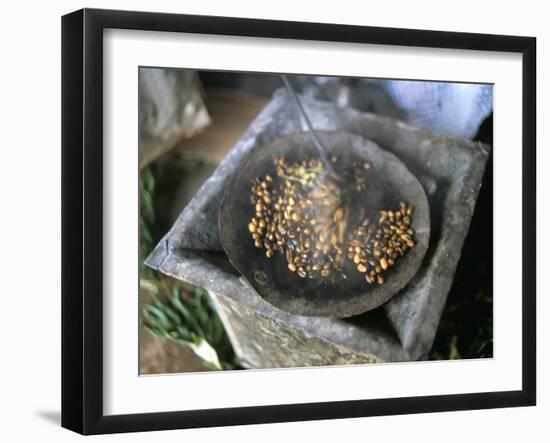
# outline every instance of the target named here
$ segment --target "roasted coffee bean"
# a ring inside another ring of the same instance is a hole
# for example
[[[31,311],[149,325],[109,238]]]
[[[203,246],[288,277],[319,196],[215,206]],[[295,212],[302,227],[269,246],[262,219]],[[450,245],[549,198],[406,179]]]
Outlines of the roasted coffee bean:
[[[411,227],[413,208],[401,201],[397,209],[385,209],[379,212],[377,223],[366,217],[358,223],[357,228],[348,233],[348,210],[343,207],[340,198],[340,185],[330,174],[325,172],[323,165],[318,159],[303,160],[298,163],[288,164],[284,158],[280,157],[274,160],[276,176],[266,175],[263,179],[257,178],[252,181],[250,201],[255,213],[247,226],[256,247],[264,249],[268,259],[278,253],[283,255],[291,272],[297,272],[301,278],[326,278],[332,272],[338,272],[341,277],[345,278],[343,270],[347,263],[352,262],[357,271],[366,274],[366,283],[383,285],[385,272],[395,265],[399,257],[403,255],[415,245],[414,231]],[[363,192],[368,184],[368,176],[371,163],[355,163],[346,169],[353,177],[355,188]]]

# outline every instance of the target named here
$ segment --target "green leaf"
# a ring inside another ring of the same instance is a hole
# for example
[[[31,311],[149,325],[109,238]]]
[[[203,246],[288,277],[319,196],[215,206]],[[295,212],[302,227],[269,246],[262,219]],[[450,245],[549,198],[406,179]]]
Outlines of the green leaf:
[[[143,309],[144,309],[147,314],[150,315],[158,320],[159,324],[160,327],[161,325],[164,329],[168,329],[170,326],[170,322],[168,318],[161,309],[160,309],[155,306],[151,305],[145,305]]]
[[[155,304],[155,305],[165,313],[167,317],[168,317],[174,322],[177,324],[181,324],[181,318],[176,311],[166,304],[163,303],[156,299]]]
[[[460,352],[458,351],[457,344],[458,337],[455,334],[451,339],[450,346],[449,359],[453,360],[462,358]]]
[[[144,289],[156,295],[159,291],[157,286],[154,281],[147,279],[143,278],[141,279],[140,280],[140,288]]]
[[[204,331],[197,321],[193,314],[187,309],[181,301],[179,295],[171,296],[171,302],[178,311],[182,314],[183,318],[193,330],[201,335],[204,335]]]
[[[219,360],[218,355],[216,351],[207,341],[203,339],[199,339],[196,343],[190,345],[190,346],[194,353],[216,369],[218,370],[222,370],[222,366]]]
[[[189,331],[185,326],[179,325],[176,328],[178,332],[181,339],[185,341],[189,341],[191,340],[191,336]]]

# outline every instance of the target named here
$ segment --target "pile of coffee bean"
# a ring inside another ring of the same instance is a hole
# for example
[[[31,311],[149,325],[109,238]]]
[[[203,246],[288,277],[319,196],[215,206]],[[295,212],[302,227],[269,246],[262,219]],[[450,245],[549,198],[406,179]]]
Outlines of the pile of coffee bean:
[[[378,221],[374,223],[367,218],[362,222],[360,226],[353,230],[348,241],[347,258],[353,261],[358,271],[365,274],[365,279],[370,285],[376,282],[381,286],[384,282],[384,272],[396,264],[397,260],[405,255],[415,244],[414,230],[411,226],[413,209],[402,201],[398,210],[382,210]]]
[[[265,249],[265,255],[271,259],[278,251],[286,260],[288,269],[303,278],[326,278],[333,272],[338,272],[343,279],[348,277],[343,271],[346,258],[354,262],[358,272],[363,272],[368,283],[384,284],[383,272],[391,266],[414,245],[414,232],[410,226],[412,209],[403,203],[398,211],[382,211],[376,226],[366,219],[348,235],[348,222],[349,210],[342,202],[342,191],[337,177],[327,171],[319,160],[313,159],[289,165],[284,158],[276,158],[275,162],[276,178],[266,175],[263,179],[257,178],[252,183],[250,200],[255,212],[248,225],[255,247]],[[358,192],[364,190],[366,183],[366,174],[371,167],[371,163],[353,164],[353,185]]]

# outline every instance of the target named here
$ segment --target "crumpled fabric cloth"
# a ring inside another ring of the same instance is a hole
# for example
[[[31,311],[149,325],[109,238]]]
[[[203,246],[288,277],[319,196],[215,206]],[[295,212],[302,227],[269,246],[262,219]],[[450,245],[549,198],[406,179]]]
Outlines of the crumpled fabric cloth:
[[[484,84],[455,83],[427,81],[353,79],[329,77],[309,77],[303,84],[304,93],[313,97],[332,101],[341,106],[350,106],[362,111],[366,111],[401,119],[415,126],[432,130],[445,135],[470,139],[475,136],[481,124],[493,111],[493,86]]]
[[[406,112],[408,121],[415,126],[426,128],[451,136],[467,138],[474,138],[483,120],[493,111],[493,85],[488,85],[456,83],[402,81],[384,81],[384,88],[397,105]]]

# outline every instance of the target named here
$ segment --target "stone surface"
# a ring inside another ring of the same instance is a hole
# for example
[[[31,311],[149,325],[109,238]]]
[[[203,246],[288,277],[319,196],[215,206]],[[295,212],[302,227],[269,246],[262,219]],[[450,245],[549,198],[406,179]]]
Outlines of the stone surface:
[[[227,298],[221,302],[217,296],[217,309],[223,319],[235,348],[236,354],[240,356],[240,362],[244,367],[253,368],[272,368],[333,365],[382,362],[380,358],[361,347],[360,342],[352,340],[348,343],[342,344],[334,343],[330,337],[326,338],[318,331],[299,328],[294,322],[284,319],[262,314],[250,307],[231,299]],[[251,330],[255,331],[253,340],[242,339],[249,336]],[[346,333],[345,327],[340,327],[338,332],[345,337]]]
[[[154,337],[147,331],[140,327],[139,337],[140,345],[139,361],[140,363],[140,375],[156,375],[173,373],[196,372],[200,372],[209,370],[202,361],[190,348],[179,345],[165,338]]]
[[[146,375],[191,372],[199,372],[209,370],[203,363],[203,361],[189,348],[176,343],[162,337],[157,337],[152,335],[141,325],[139,331],[139,375]],[[140,313],[144,304],[150,304],[154,302],[158,295],[140,287]],[[160,298],[163,302],[168,302],[161,293]]]
[[[240,359],[251,367],[293,366],[295,362],[288,347],[295,347],[303,366],[319,364],[339,364],[348,357],[350,363],[416,360],[426,355],[431,347],[473,212],[489,150],[488,146],[466,140],[450,138],[412,127],[399,121],[304,98],[304,105],[315,127],[320,130],[350,132],[371,140],[400,158],[423,185],[430,204],[431,226],[430,244],[421,268],[405,288],[383,306],[360,316],[343,319],[332,319],[325,317],[306,317],[288,314],[268,304],[252,289],[248,287],[228,261],[221,246],[218,228],[218,212],[223,192],[238,166],[253,147],[267,143],[281,136],[304,131],[298,124],[293,105],[283,91],[278,91],[208,180],[204,184],[147,260],[148,265],[171,276],[205,287],[214,298]]]
[[[211,120],[204,103],[197,74],[193,70],[160,68],[144,68],[139,68],[139,126],[140,130],[139,151],[139,163],[142,168],[173,147],[183,139],[191,137],[208,125]]]

